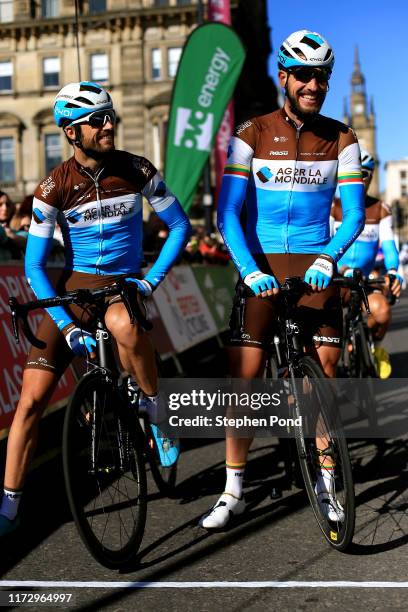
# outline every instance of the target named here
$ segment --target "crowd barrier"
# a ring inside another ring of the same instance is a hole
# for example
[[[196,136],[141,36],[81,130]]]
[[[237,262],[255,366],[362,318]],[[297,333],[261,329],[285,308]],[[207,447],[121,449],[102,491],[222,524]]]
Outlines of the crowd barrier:
[[[185,265],[175,266],[148,302],[149,317],[153,324],[152,337],[154,345],[163,359],[171,358],[224,331],[227,327],[236,278],[235,268],[231,263],[227,266]],[[16,344],[13,334],[8,299],[12,295],[23,302],[34,298],[25,278],[22,262],[8,262],[0,265],[0,313],[1,329],[0,334],[1,366],[0,389],[0,439],[7,437],[19,397],[24,363],[29,346],[28,342],[21,333],[20,344]],[[74,366],[71,366],[62,377],[45,413],[46,416],[64,406],[75,385],[76,378]],[[30,324],[35,332],[44,314],[41,310],[30,314]],[[60,274],[61,267],[55,266],[49,268],[50,279],[55,278]]]

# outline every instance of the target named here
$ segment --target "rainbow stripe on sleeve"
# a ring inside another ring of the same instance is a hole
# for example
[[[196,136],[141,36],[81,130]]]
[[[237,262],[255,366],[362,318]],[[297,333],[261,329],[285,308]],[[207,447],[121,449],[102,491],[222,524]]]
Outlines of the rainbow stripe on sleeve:
[[[227,164],[224,168],[224,176],[237,176],[239,177],[248,179],[250,174],[250,167],[240,164]]]
[[[350,184],[363,184],[362,176],[361,172],[348,172],[346,173],[342,173],[338,175],[338,183],[339,185]]]

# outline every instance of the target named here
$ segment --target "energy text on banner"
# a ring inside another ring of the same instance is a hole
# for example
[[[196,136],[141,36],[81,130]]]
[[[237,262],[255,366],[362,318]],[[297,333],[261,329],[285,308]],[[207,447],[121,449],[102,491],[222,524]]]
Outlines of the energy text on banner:
[[[195,29],[187,41],[180,62],[174,87],[169,119],[169,124],[166,148],[165,174],[167,184],[177,196],[186,211],[190,208],[203,168],[209,156],[216,133],[220,125],[226,107],[231,97],[245,58],[245,51],[239,38],[231,28],[221,23],[207,23]]]

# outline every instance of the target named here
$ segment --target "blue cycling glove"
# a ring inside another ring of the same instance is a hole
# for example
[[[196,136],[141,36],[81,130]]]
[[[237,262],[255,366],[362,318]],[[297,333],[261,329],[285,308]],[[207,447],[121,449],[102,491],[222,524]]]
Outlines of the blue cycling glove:
[[[322,257],[318,257],[308,269],[305,274],[304,279],[305,282],[311,285],[315,285],[319,289],[326,289],[328,286],[332,278],[334,269],[332,262]]]
[[[96,345],[96,341],[92,335],[88,332],[81,329],[75,326],[69,326],[66,331],[62,330],[65,336],[65,339],[68,345],[75,355],[82,356],[86,356],[91,353],[95,352]]]
[[[143,297],[147,297],[151,296],[153,291],[156,287],[146,280],[142,280],[133,278],[127,278],[125,279],[127,282],[131,282],[137,285],[137,287],[140,293]]]
[[[252,290],[255,295],[259,295],[263,292],[274,289],[279,289],[279,285],[278,282],[274,276],[262,273],[261,271],[255,271],[245,276],[244,280],[244,284],[248,286]]]
[[[401,285],[403,284],[403,280],[404,280],[401,275],[400,275],[396,269],[391,269],[387,271],[387,275],[394,275]]]

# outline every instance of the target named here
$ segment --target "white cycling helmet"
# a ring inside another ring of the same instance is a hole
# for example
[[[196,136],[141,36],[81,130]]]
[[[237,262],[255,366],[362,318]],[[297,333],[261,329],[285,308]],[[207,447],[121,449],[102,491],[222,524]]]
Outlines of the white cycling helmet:
[[[373,171],[375,168],[376,162],[374,157],[366,150],[362,148],[361,149],[360,151],[361,155],[361,167],[368,170]]]
[[[282,70],[288,70],[295,67],[316,67],[328,69],[331,73],[334,62],[334,55],[331,47],[327,41],[318,33],[307,30],[300,30],[291,34],[285,39],[280,48],[278,56],[278,67]]]
[[[62,127],[65,124],[69,124],[95,111],[102,110],[113,109],[112,99],[107,91],[97,83],[84,81],[69,84],[63,87],[57,95],[54,104],[54,118],[58,127]]]

